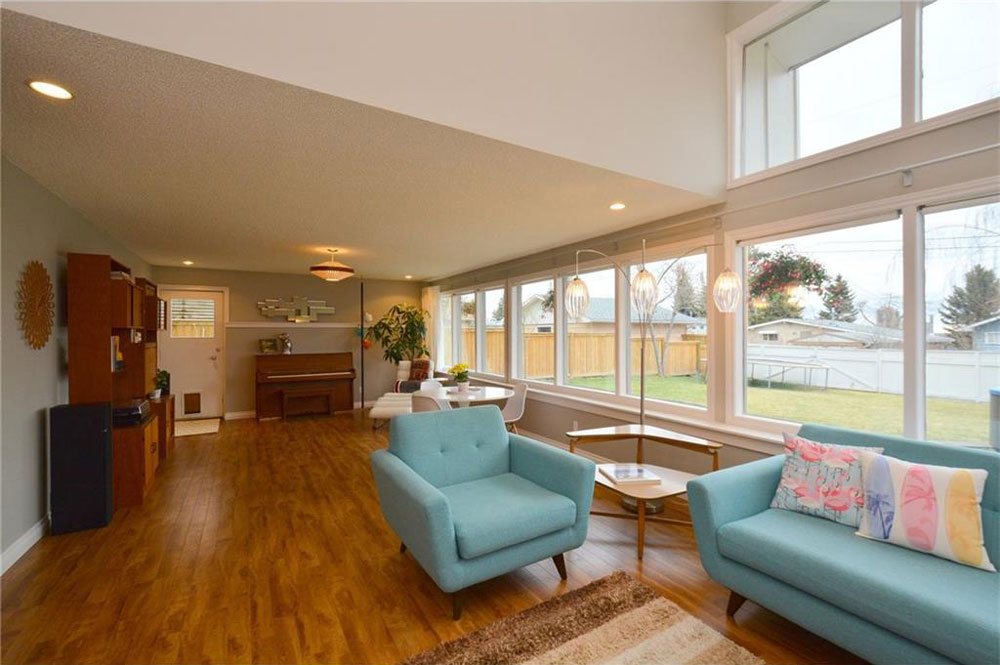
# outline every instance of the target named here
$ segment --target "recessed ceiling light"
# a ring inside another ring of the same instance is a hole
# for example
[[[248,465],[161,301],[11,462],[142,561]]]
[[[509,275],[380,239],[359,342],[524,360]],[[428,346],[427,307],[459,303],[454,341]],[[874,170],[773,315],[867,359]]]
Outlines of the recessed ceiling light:
[[[412,279],[412,275],[404,275],[405,279],[408,279],[406,280]]]
[[[183,265],[188,266],[189,266],[193,265],[193,261],[189,260],[183,260],[182,263]]]
[[[29,80],[27,83],[31,89],[40,94],[53,98],[63,100],[68,100],[73,98],[73,94],[63,87],[54,83],[38,80]]]
[[[617,210],[622,210],[626,208],[625,204],[621,202],[614,202],[608,207],[612,210],[619,211]]]

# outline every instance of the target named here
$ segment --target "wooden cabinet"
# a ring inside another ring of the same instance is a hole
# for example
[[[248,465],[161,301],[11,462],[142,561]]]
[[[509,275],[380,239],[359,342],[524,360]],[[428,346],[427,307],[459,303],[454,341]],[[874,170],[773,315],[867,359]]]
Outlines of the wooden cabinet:
[[[152,485],[159,460],[159,446],[158,419],[154,414],[141,423],[126,427],[118,427],[113,430],[113,490],[115,510],[134,505],[141,505],[146,494]]]
[[[124,279],[112,279],[111,284],[111,328],[129,328],[133,327],[133,297],[134,287],[131,283]]]
[[[143,378],[143,394],[149,395],[156,388],[155,381],[155,375],[157,367],[157,345],[154,343],[146,343],[144,347]]]
[[[144,325],[144,318],[143,314],[144,304],[144,292],[140,287],[133,285],[131,291],[131,306],[132,310],[131,321],[131,328],[142,329]]]
[[[162,461],[173,453],[174,441],[175,400],[174,395],[164,395],[157,399],[150,400],[151,406],[158,419],[158,428],[159,456]]]
[[[97,402],[114,404],[144,398],[154,389],[157,364],[156,329],[161,310],[155,284],[143,278],[133,278],[131,270],[108,255],[70,253],[67,257],[67,310],[69,397],[72,404]],[[113,463],[112,482],[115,508],[140,504],[153,482],[160,457],[168,452],[160,448],[172,445],[173,404],[170,400],[168,412],[154,409],[142,424],[113,428]],[[123,363],[116,367],[112,363],[112,339],[116,339]]]

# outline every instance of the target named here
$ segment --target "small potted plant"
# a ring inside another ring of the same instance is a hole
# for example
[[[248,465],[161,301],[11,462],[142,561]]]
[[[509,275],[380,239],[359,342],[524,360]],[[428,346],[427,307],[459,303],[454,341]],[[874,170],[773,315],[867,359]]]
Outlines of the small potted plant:
[[[469,388],[469,365],[464,363],[459,363],[450,368],[449,373],[453,375],[459,392],[467,392]]]
[[[164,369],[157,369],[157,370],[154,376],[154,383],[156,387],[153,391],[151,395],[153,399],[156,399],[163,395],[169,394],[170,384],[170,373]]]

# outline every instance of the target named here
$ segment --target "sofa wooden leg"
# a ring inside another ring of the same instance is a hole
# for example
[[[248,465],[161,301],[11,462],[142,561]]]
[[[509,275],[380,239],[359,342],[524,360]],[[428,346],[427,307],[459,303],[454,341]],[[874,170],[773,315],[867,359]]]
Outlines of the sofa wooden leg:
[[[564,554],[560,553],[552,558],[555,565],[560,576],[561,580],[567,580],[567,572],[564,558]]]
[[[461,618],[462,610],[462,597],[461,592],[455,592],[449,595],[451,595],[453,610],[453,620],[457,621]]]
[[[727,606],[727,616],[734,616],[746,600],[745,597],[731,590]]]
[[[400,553],[405,553],[407,548],[405,543],[401,541],[400,546]]]

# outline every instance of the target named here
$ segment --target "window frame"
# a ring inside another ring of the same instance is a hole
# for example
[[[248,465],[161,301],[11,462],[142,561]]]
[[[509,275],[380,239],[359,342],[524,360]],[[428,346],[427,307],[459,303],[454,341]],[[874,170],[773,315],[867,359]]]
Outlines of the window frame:
[[[926,397],[925,374],[926,352],[924,268],[925,263],[923,210],[944,205],[963,203],[1000,195],[997,178],[986,178],[981,180],[919,192],[793,218],[726,233],[726,250],[732,252],[734,269],[741,277],[746,274],[744,246],[778,239],[874,223],[898,214],[902,225],[903,279],[903,380],[903,437],[926,440]],[[747,323],[747,300],[744,296],[742,306],[732,317],[733,329],[729,337],[732,357],[726,359],[731,371],[727,381],[728,406],[724,423],[728,425],[774,434],[795,430],[801,423],[748,414],[745,407]]]
[[[782,25],[815,8],[819,3],[814,4],[804,11],[799,3],[780,2],[726,34],[727,64],[727,189],[732,189],[818,164],[985,115],[1000,110],[1000,98],[986,100],[926,119],[921,115],[921,70],[922,48],[920,37],[922,3],[901,0],[901,103],[900,126],[891,130],[747,174],[742,173],[743,153],[743,87],[744,47]]]
[[[709,359],[706,369],[706,404],[702,405],[646,396],[647,410],[649,405],[664,405],[684,409],[687,414],[705,418],[709,413],[713,398],[712,346],[714,323],[712,314],[715,309],[712,294],[712,287],[714,280],[712,256],[716,240],[710,237],[703,237],[696,243],[687,242],[669,249],[662,247],[647,251],[645,263],[667,262],[684,257],[689,251],[688,257],[705,256],[706,300],[706,351]],[[630,337],[631,311],[632,303],[627,283],[625,283],[625,291],[626,295],[623,314],[624,325],[620,326],[620,336],[625,337],[620,345],[623,350],[621,367],[624,368],[621,395],[638,400],[640,396],[629,393],[632,374]],[[631,269],[641,264],[641,253],[635,253],[630,260],[621,263],[631,275]],[[659,277],[659,274],[654,272],[654,276]]]

